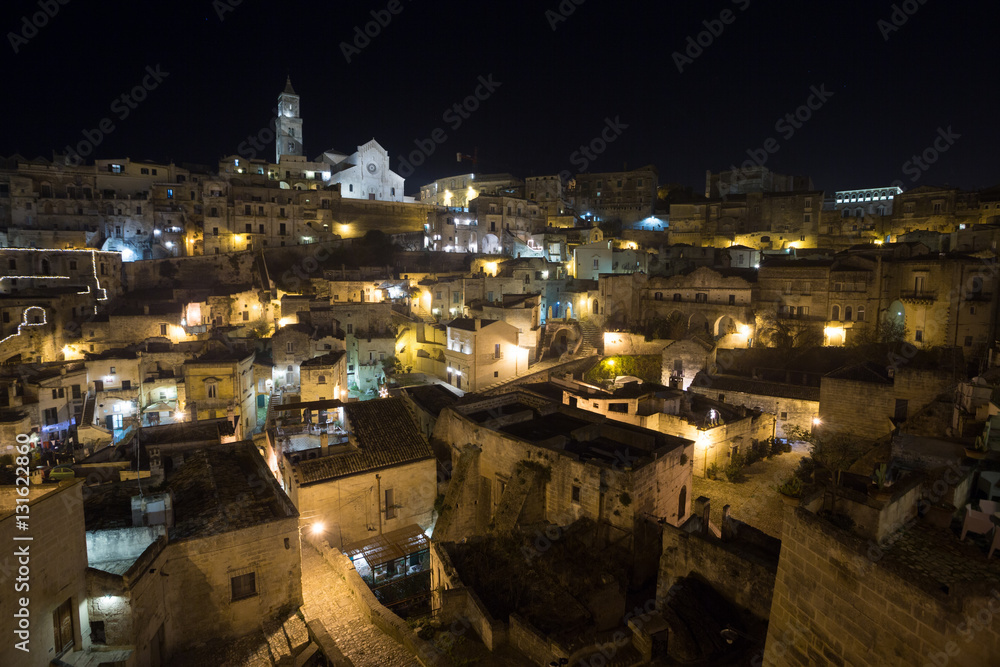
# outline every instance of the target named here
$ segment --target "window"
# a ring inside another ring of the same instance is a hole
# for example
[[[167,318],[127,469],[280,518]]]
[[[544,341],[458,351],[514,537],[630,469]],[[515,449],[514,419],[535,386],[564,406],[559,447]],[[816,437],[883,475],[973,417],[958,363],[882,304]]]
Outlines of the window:
[[[236,576],[231,578],[231,601],[235,601],[255,596],[257,595],[255,577],[255,573],[251,572],[246,574]]]
[[[599,259],[597,258],[596,257],[593,261],[593,267],[594,269],[598,269],[599,267]]]
[[[105,621],[90,621],[91,635],[91,641],[96,644],[105,644],[106,642]]]
[[[397,509],[394,500],[394,489],[385,489],[385,511],[387,520],[396,518],[397,514]]]
[[[112,375],[116,374],[116,368],[115,366],[111,366],[110,369],[110,373],[108,374]]]
[[[353,324],[349,323],[346,326],[346,333],[349,334],[353,334]]]
[[[168,189],[167,192],[167,198],[169,199],[173,199],[174,195],[174,193],[173,189]]]
[[[852,319],[853,310],[851,306],[846,306],[844,310],[844,317],[845,321],[851,321]]]
[[[286,352],[289,353],[293,353],[294,351],[294,343],[292,342],[287,342],[286,345]]]
[[[326,384],[326,376],[324,375],[319,375],[317,380],[317,384]]]
[[[73,399],[78,400],[81,398],[81,387],[78,383],[72,386],[72,393],[71,395]]]
[[[682,301],[682,295],[679,293],[674,293],[673,296],[673,301],[678,302]]]
[[[500,359],[501,357],[501,346],[498,342],[498,344],[495,344],[494,354],[494,358],[496,359]]]
[[[168,325],[166,324],[160,324],[160,335],[162,336],[166,336],[167,334],[167,329]]]
[[[728,300],[729,305],[736,305],[736,295],[729,295]]]
[[[915,330],[915,334],[914,334],[916,343],[917,342],[922,342],[922,330]]]
[[[571,496],[572,502],[576,503],[580,503],[580,499],[581,489],[579,486],[573,485],[571,488]]]
[[[217,398],[218,386],[216,382],[208,382],[206,385],[206,394],[208,398]]]
[[[780,419],[785,420],[787,420],[788,416],[788,413],[786,412],[781,412],[780,415]]]
[[[857,309],[856,317],[856,321],[864,321],[865,317],[865,307],[860,305]]]
[[[707,299],[708,295],[707,293],[696,293],[696,300],[695,298],[696,303],[707,303]]]
[[[914,276],[914,291],[919,295],[923,291],[924,283],[924,276]]]
[[[219,229],[218,227],[214,227],[213,230],[213,236],[218,236],[219,234]]]
[[[242,312],[242,320],[245,322],[249,321],[249,312],[245,310],[245,311]]]
[[[16,270],[17,266],[17,262],[16,259],[9,259],[8,264],[10,269]]]
[[[663,296],[662,292],[655,292],[654,295],[654,300],[661,301]]]

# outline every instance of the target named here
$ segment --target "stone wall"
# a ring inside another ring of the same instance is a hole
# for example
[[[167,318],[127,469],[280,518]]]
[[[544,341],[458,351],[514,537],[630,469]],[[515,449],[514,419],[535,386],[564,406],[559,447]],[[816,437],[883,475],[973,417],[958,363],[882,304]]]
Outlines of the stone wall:
[[[785,426],[794,426],[809,431],[813,425],[812,421],[819,413],[819,401],[788,398],[784,397],[718,389],[711,386],[694,383],[688,390],[717,400],[722,394],[724,402],[734,405],[743,405],[747,407],[760,409],[775,416],[775,436],[786,437]]]
[[[53,612],[66,601],[70,601],[73,626],[74,648],[78,650],[90,647],[90,628],[85,577],[87,558],[82,496],[83,482],[62,482],[57,490],[37,498],[31,493],[28,514],[10,512],[0,520],[0,539],[5,546],[5,553],[0,559],[0,630],[5,638],[0,650],[0,664],[30,667],[46,667],[55,658]],[[21,629],[15,615],[20,609],[19,598],[28,598],[29,624],[28,637],[20,637],[14,632]],[[23,546],[28,546],[29,564],[20,563],[16,551]],[[28,530],[16,526],[15,516],[28,519]],[[16,649],[14,644],[28,638],[27,652]],[[14,541],[15,536],[32,537],[31,541]],[[16,582],[17,576],[26,576],[28,581]],[[29,570],[27,574],[19,573],[21,565]]]
[[[124,263],[122,268],[125,286],[129,290],[171,287],[178,283],[192,287],[205,285],[205,276],[212,276],[213,285],[233,285],[250,284],[254,282],[254,267],[256,255],[250,252],[228,254],[181,257],[166,259],[137,261]]]
[[[912,665],[955,665],[974,666],[994,664],[1000,652],[1000,626],[992,618],[1000,609],[1000,590],[973,581],[967,589],[944,592],[921,587],[920,578],[909,571],[894,570],[883,560],[873,562],[867,558],[868,543],[836,528],[802,508],[786,507],[781,552],[764,656],[764,665],[849,665],[853,666]]]
[[[183,650],[209,638],[226,638],[237,637],[257,629],[261,620],[302,605],[301,566],[297,517],[293,516],[244,529],[224,532],[202,538],[170,543],[165,551],[166,560],[157,573],[148,576],[163,576],[165,606],[169,609],[184,609],[184,614],[171,614],[166,625],[166,644],[173,650]],[[255,572],[257,595],[235,601],[231,599],[231,577]]]
[[[300,486],[296,484],[286,486],[300,513],[314,517],[327,525],[331,542],[338,548],[355,541],[366,539],[375,535],[375,529],[387,532],[416,523],[425,531],[431,529],[433,507],[437,492],[436,460],[430,459],[385,468],[377,471],[382,479],[376,479],[376,471]],[[387,518],[385,505],[385,491],[390,489],[394,491],[395,517]]]
[[[663,339],[658,339],[647,341],[643,335],[624,332],[607,332],[603,334],[604,344],[604,354],[608,356],[619,355],[651,355],[660,354],[671,341]]]
[[[665,598],[670,588],[677,580],[694,574],[710,585],[721,595],[739,608],[746,610],[758,619],[765,620],[769,618],[776,573],[778,569],[777,551],[781,542],[773,539],[775,556],[771,558],[760,549],[749,548],[738,541],[729,542],[671,527],[663,527],[663,547],[657,584],[657,601],[659,606]],[[754,530],[748,526],[741,526],[746,530]]]

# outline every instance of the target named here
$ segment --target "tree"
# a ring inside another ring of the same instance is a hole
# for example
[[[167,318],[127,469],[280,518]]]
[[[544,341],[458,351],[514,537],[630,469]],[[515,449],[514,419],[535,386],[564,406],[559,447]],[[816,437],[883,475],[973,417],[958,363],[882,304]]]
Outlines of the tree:
[[[907,331],[904,324],[893,319],[882,318],[875,326],[860,328],[850,339],[850,346],[860,346],[880,344],[897,344],[905,341]]]
[[[760,316],[760,323],[757,328],[757,340],[767,347],[772,347],[787,350],[794,348],[804,348],[821,346],[823,342],[823,333],[818,327],[797,323],[793,320],[779,318],[774,314],[768,313]]]
[[[811,444],[811,456],[817,464],[831,471],[834,477],[835,487],[839,487],[841,479],[841,474],[857,462],[868,449],[868,443],[852,435],[826,427],[816,431],[808,431],[797,426],[786,425],[784,429],[787,439],[802,441]]]

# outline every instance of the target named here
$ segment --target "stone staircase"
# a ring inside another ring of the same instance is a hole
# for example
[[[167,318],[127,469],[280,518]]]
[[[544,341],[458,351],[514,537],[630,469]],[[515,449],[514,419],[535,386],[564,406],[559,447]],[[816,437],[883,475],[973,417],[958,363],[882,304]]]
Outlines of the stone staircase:
[[[580,321],[579,324],[583,337],[583,343],[580,348],[578,354],[583,356],[597,354],[599,355],[603,353],[603,334],[600,328],[588,321]]]

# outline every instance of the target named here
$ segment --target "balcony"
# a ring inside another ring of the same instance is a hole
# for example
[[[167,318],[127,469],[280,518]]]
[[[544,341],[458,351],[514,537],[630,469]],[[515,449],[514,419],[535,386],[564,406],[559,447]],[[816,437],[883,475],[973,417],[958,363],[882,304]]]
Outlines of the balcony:
[[[936,298],[936,291],[926,290],[916,290],[914,291],[900,291],[898,299],[904,302],[921,303],[932,303]]]

